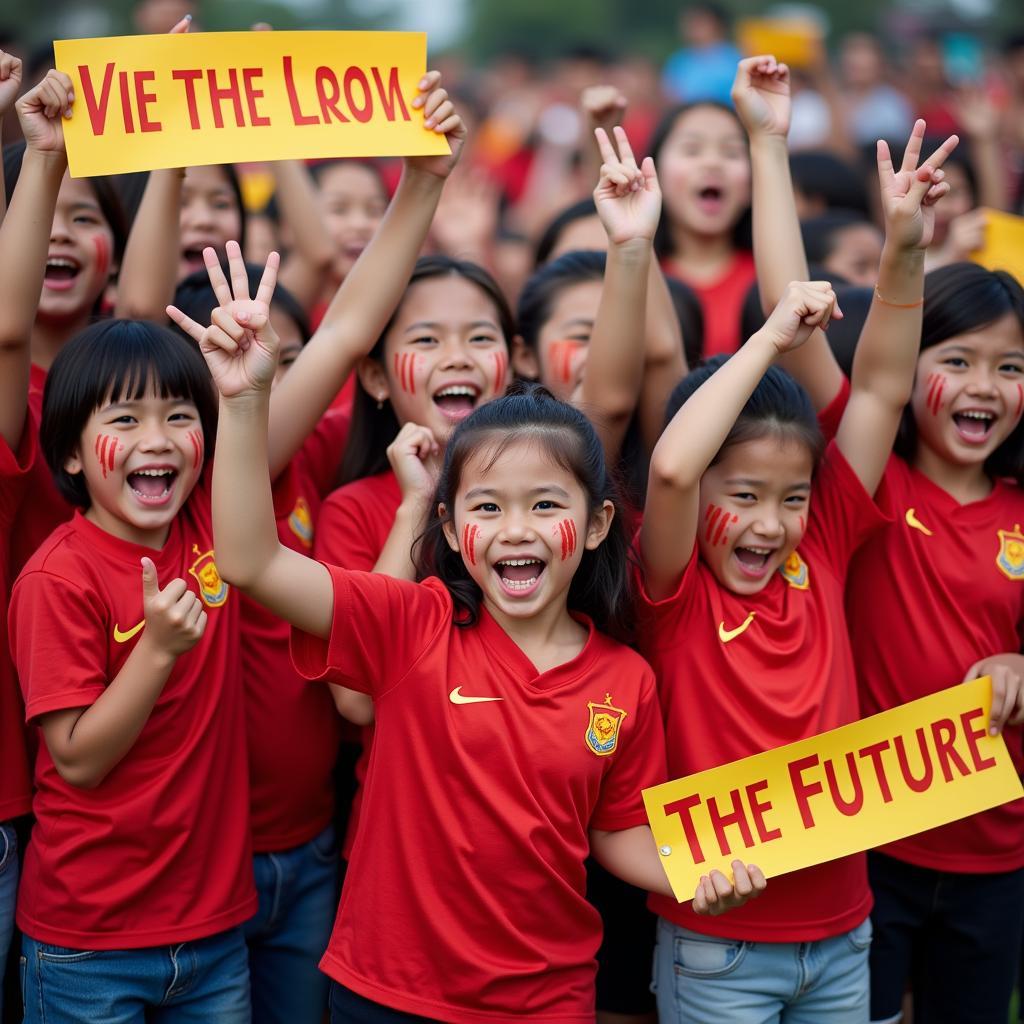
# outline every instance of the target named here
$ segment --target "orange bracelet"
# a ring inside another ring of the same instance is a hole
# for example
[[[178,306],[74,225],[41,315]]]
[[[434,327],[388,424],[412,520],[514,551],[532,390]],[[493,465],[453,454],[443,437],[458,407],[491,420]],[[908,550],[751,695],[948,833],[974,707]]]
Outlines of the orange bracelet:
[[[876,287],[874,292],[875,296],[881,303],[894,308],[905,309],[917,308],[923,305],[924,301],[923,297],[914,302],[908,303],[898,303],[892,302],[884,298]]]

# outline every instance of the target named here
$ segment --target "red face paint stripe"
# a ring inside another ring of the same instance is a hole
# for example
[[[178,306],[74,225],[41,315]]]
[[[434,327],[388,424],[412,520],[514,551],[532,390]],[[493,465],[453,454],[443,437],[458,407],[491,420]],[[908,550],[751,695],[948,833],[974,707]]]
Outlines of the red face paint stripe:
[[[729,526],[738,522],[738,516],[734,514],[731,517],[727,515],[721,520],[724,526],[727,522]],[[727,544],[728,540],[728,532],[726,527],[725,531],[722,535],[720,543],[723,545]]]
[[[708,511],[709,520],[707,524],[706,539],[710,541],[716,522],[722,514],[722,508],[716,505],[710,505]]]
[[[805,519],[803,516],[799,516],[799,523],[802,534],[806,530]]]
[[[99,454],[100,443],[104,435],[97,435],[94,446],[94,450],[98,460]]]
[[[96,255],[97,273],[98,277],[102,280],[107,278],[110,264],[110,252],[106,238],[101,235],[94,237],[93,242]]]
[[[558,528],[560,533],[561,545],[561,558],[563,562],[567,558],[568,546],[568,541],[566,532],[565,521],[559,521]]]
[[[99,461],[103,477],[105,480],[108,474],[107,461],[107,449],[108,445],[113,439],[107,435],[102,435],[100,439],[101,443],[99,457]]]
[[[570,554],[574,554],[577,546],[577,532],[575,522],[570,520],[571,536],[571,550]]]
[[[1016,386],[1018,393],[1018,404],[1015,416],[1020,417],[1024,409],[1024,388],[1019,382]]]
[[[507,359],[504,353],[493,353],[495,365],[495,372],[494,391],[496,395],[500,395],[504,391],[507,367]]]
[[[727,513],[719,518],[717,528],[712,543],[717,543],[722,537],[729,522],[729,515]]]
[[[116,450],[118,449],[118,442],[113,438],[111,438],[107,453],[108,455],[108,467],[111,472],[114,468],[114,462]]]
[[[479,529],[476,525],[465,524],[463,532],[463,547],[467,558],[472,565],[476,565],[475,554],[475,540]]]

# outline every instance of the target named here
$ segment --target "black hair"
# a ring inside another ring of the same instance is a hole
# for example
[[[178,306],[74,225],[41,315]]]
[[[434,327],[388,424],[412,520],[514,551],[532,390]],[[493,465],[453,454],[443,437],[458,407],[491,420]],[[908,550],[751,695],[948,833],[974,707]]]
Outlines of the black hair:
[[[113,178],[102,176],[91,176],[86,179],[94,194],[102,214],[110,229],[113,237],[113,257],[118,266],[122,260],[127,239],[128,223],[120,197]],[[6,202],[9,207],[21,170],[26,143],[22,140],[3,147],[3,168]]]
[[[748,142],[746,131],[733,107],[712,100],[700,100],[676,106],[665,113],[652,134],[648,148],[657,167],[664,146],[680,118],[694,110],[708,108],[725,113],[735,121],[740,128],[744,141]],[[673,246],[667,204],[663,203],[658,226],[654,240],[654,251],[659,260],[671,256]],[[752,225],[751,210],[749,206],[742,214],[733,229],[733,243],[736,248],[752,250]]]
[[[212,312],[219,304],[210,281],[208,271],[204,268],[191,273],[177,285],[172,303],[190,318],[204,326],[210,324]],[[304,345],[310,336],[309,320],[302,305],[288,289],[278,283],[275,288],[271,304],[272,309],[286,314],[297,325]],[[265,269],[257,264],[246,262],[245,267],[251,296],[257,293]],[[195,344],[194,340],[173,321],[170,326],[189,342]],[[230,277],[226,259],[222,255],[221,264],[226,277]]]
[[[470,576],[460,553],[452,550],[444,534],[444,526],[452,521],[456,495],[467,460],[482,450],[487,451],[489,466],[510,446],[525,441],[540,446],[553,461],[574,475],[587,495],[589,514],[594,514],[608,499],[616,508],[607,537],[596,550],[583,550],[582,560],[569,588],[568,607],[591,617],[598,629],[621,638],[628,633],[631,601],[628,545],[616,486],[606,466],[602,444],[587,417],[571,405],[558,400],[541,385],[516,382],[505,396],[484,404],[457,426],[447,447],[435,497],[433,514],[419,546],[418,567],[421,576],[436,575],[444,582],[460,612],[459,625],[470,626],[477,622],[483,593]],[[443,519],[437,510],[441,504],[446,509]]]
[[[309,172],[316,183],[320,184],[324,175],[335,167],[347,167],[354,166],[365,170],[378,180],[383,197],[387,200],[389,192],[381,165],[374,160],[359,158],[330,158],[308,165]]]
[[[603,282],[606,263],[606,253],[594,250],[579,250],[565,253],[535,271],[522,288],[517,307],[517,321],[520,335],[527,346],[536,352],[541,329],[550,317],[552,308],[558,296],[564,288],[591,281]]]
[[[921,352],[958,335],[982,330],[1008,314],[1014,315],[1024,333],[1024,289],[1011,274],[1001,270],[990,271],[974,263],[961,262],[944,266],[925,274]],[[985,470],[991,477],[1008,477],[1024,484],[1024,419],[986,460]],[[917,429],[912,409],[909,404],[904,410],[894,448],[897,454],[909,461],[913,459],[917,445]]]
[[[597,216],[596,204],[592,196],[574,203],[557,214],[547,225],[541,234],[536,246],[534,266],[539,267],[548,261],[560,238],[565,229],[577,221],[592,216]]]
[[[835,250],[838,237],[845,229],[864,226],[878,230],[860,211],[841,209],[829,209],[824,213],[804,220],[800,225],[802,237],[808,263],[824,263]]]
[[[740,329],[741,345],[764,326],[768,318],[763,309],[758,283],[754,281],[748,288],[741,306]],[[812,262],[809,268],[808,280],[817,281],[830,281],[838,297],[841,290],[854,288],[844,277]],[[836,324],[845,323],[841,320],[834,320],[830,322],[829,330]],[[840,299],[840,306],[845,314],[845,307]],[[859,326],[856,331],[859,335]]]
[[[58,353],[46,378],[39,442],[60,494],[70,503],[85,510],[92,503],[82,473],[70,474],[63,465],[81,447],[84,427],[95,410],[113,398],[140,399],[152,383],[162,398],[174,397],[191,401],[199,412],[208,458],[215,440],[217,404],[209,372],[200,353],[167,328],[145,320],[107,319],[91,325],[72,338]]]
[[[804,388],[785,370],[773,365],[768,368],[744,406],[710,465],[720,461],[729,447],[769,436],[796,440],[807,446],[816,468],[825,449],[825,441],[810,397]],[[667,404],[666,423],[670,422],[682,406],[707,379],[725,364],[729,357],[725,355],[716,355],[688,374],[673,391]]]
[[[357,375],[350,431],[341,467],[339,484],[343,485],[358,479],[384,472],[389,466],[386,450],[397,434],[400,428],[391,403],[387,400],[379,410],[376,401],[366,392]],[[431,279],[453,276],[463,278],[480,289],[494,305],[498,316],[498,322],[509,350],[515,333],[515,322],[507,300],[501,288],[487,270],[475,263],[442,255],[429,255],[417,261],[402,299],[383,329],[368,357],[382,363],[385,339],[396,320],[412,285]]]
[[[698,365],[703,358],[704,326],[703,308],[695,291],[689,286],[670,275],[666,275],[665,279],[682,334],[684,352],[689,368]]]
[[[821,200],[829,210],[838,209],[860,213],[865,220],[870,218],[869,199],[864,177],[858,169],[828,151],[805,151],[791,155],[789,161],[793,187],[809,198]],[[874,167],[873,149],[871,167]]]

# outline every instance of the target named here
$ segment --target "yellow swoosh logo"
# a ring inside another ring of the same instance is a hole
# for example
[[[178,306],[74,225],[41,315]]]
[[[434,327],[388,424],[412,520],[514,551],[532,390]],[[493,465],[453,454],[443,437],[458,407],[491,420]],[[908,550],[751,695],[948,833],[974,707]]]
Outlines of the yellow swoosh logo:
[[[918,520],[915,513],[915,509],[912,507],[907,509],[905,516],[906,523],[912,528],[918,530],[928,536],[932,536],[933,532]]]
[[[450,702],[457,705],[481,703],[485,702],[500,701],[504,699],[500,697],[476,696],[465,696],[461,694],[461,686],[457,686],[450,692],[449,697]]]
[[[745,632],[752,622],[755,617],[756,612],[751,612],[740,626],[730,630],[726,630],[724,621],[719,623],[718,631],[719,637],[722,643],[728,643]]]
[[[126,642],[132,638],[144,628],[145,624],[145,618],[133,627],[125,631],[121,631],[116,623],[113,630],[114,641],[120,644]]]

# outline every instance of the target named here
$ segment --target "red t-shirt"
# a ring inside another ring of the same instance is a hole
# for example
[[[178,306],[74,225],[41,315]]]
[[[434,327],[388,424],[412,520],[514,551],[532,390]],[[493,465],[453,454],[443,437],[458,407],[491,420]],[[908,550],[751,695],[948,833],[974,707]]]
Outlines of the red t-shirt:
[[[808,527],[796,557],[756,595],[737,595],[722,587],[695,550],[675,594],[657,603],[642,594],[639,648],[655,669],[665,721],[670,778],[682,777],[803,739],[859,719],[855,674],[843,608],[844,581],[853,551],[884,519],[835,444],[829,447],[816,475],[808,515]],[[773,878],[762,898],[721,917],[697,916],[687,904],[652,894],[649,905],[660,915],[694,931],[742,940],[782,942],[812,941],[849,931],[866,917],[871,906],[864,855],[855,855]],[[747,628],[731,637],[722,636],[748,622]]]
[[[703,317],[703,343],[702,352],[704,360],[719,354],[731,354],[737,351],[745,339],[741,337],[741,321],[744,299],[751,285],[756,279],[756,270],[752,253],[746,250],[737,250],[730,264],[721,277],[711,283],[696,283],[684,277],[670,258],[663,265],[663,269],[690,287],[700,300]]]
[[[140,557],[153,559],[161,586],[181,577],[203,600],[209,623],[199,644],[179,657],[148,720],[131,749],[95,790],[77,788],[60,777],[44,741],[39,743],[35,766],[34,830],[27,848],[17,910],[17,925],[35,940],[81,949],[121,949],[147,947],[204,938],[250,918],[257,906],[252,877],[245,725],[238,646],[238,602],[215,571],[207,474],[175,519],[163,549],[156,551],[115,538],[79,514],[56,530],[25,567],[12,592],[10,615],[11,644],[30,721],[52,710],[90,706],[117,675],[137,641],[128,635],[143,620]]]
[[[294,670],[289,652],[290,625],[258,604],[241,595],[241,644],[250,771],[253,844],[255,852],[285,851],[313,839],[332,821],[334,810],[333,770],[341,734],[341,722],[327,688],[311,685]],[[311,553],[320,500],[333,481],[348,431],[348,416],[331,409],[273,485],[274,508],[280,542],[295,551]]]
[[[846,602],[864,713],[873,714],[960,683],[973,663],[990,655],[1021,650],[1018,628],[1024,617],[1024,492],[1012,483],[997,480],[987,499],[963,505],[895,454],[890,459],[877,497],[892,517],[892,524],[871,538],[852,563]],[[919,866],[954,872],[1004,872],[1024,866],[1024,802],[1023,798],[883,847],[884,853]],[[1007,727],[1004,732],[1018,774],[1024,769],[1021,727]]]
[[[27,813],[31,809],[32,791],[24,722],[24,710],[10,654],[6,628],[0,636],[0,821],[5,821]],[[27,421],[17,454],[0,437],[0,535],[5,539],[0,549],[0,621],[7,623],[9,553],[7,542],[33,466],[38,457],[35,441],[35,432]]]
[[[389,471],[354,481],[334,491],[324,502],[317,525],[314,554],[319,560],[348,569],[371,572],[390,534],[401,499],[401,490],[393,471]],[[342,847],[343,856],[350,856],[359,822],[363,797],[363,790],[373,739],[373,725],[361,729],[362,750],[354,771],[357,787],[352,801],[346,834]]]
[[[329,642],[293,631],[293,657],[302,674],[372,693],[377,725],[363,803],[367,822],[356,837],[336,925],[320,968],[363,996],[396,1009],[457,1024],[534,1021],[562,1024],[593,1023],[595,960],[601,934],[600,918],[585,898],[588,829],[619,830],[647,823],[640,790],[664,779],[663,738],[653,675],[640,656],[591,629],[584,650],[571,661],[542,674],[483,608],[475,628],[455,627],[451,597],[438,579],[418,584],[330,567],[334,586],[334,616]]]

